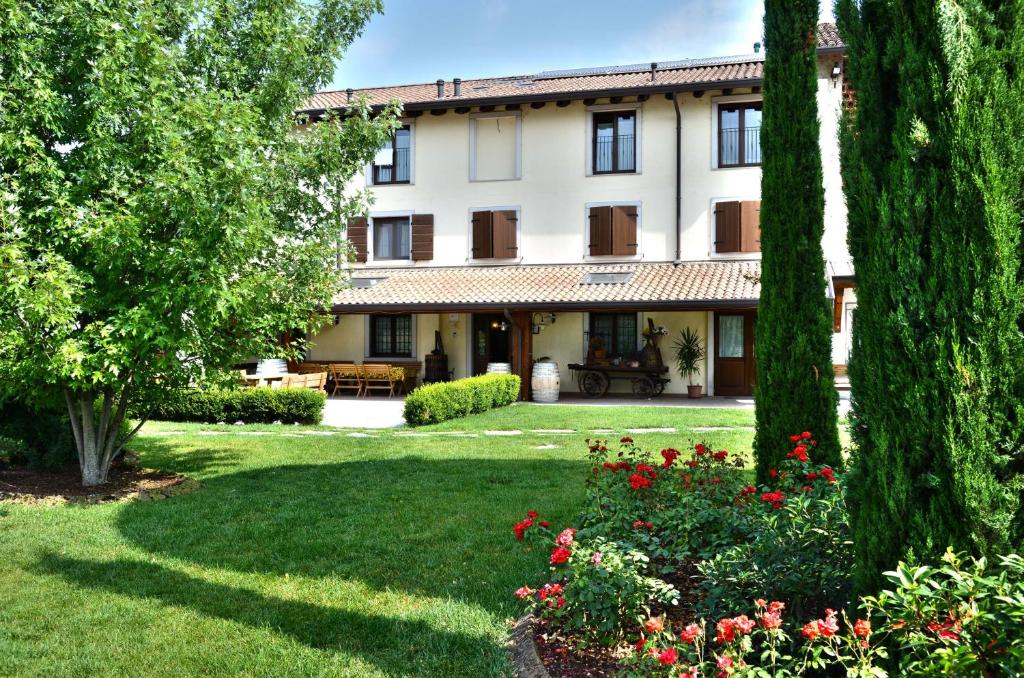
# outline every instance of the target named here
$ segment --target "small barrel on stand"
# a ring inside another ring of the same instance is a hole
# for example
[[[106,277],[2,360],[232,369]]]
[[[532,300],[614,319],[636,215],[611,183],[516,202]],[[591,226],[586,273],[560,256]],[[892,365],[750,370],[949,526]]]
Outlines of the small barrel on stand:
[[[544,403],[558,402],[560,387],[560,377],[557,363],[552,361],[539,361],[534,363],[531,380],[532,388],[532,397],[534,401]]]

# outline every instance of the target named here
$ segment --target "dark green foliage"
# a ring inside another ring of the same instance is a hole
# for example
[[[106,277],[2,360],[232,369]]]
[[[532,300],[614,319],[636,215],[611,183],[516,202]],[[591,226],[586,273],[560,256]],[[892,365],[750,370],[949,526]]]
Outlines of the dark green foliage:
[[[832,329],[831,308],[826,295],[825,265],[821,243],[824,229],[824,199],[816,94],[815,32],[818,15],[818,0],[768,0],[765,4],[765,31],[766,51],[763,123],[761,133],[763,170],[761,224],[762,256],[761,298],[756,330],[757,385],[755,450],[758,482],[767,482],[769,469],[777,466],[789,451],[788,436],[809,429],[818,441],[818,460],[834,467],[841,465],[837,423],[837,403],[831,355]]]
[[[151,418],[158,420],[212,423],[222,422],[233,423],[240,421],[247,423],[320,424],[326,396],[323,392],[309,389],[293,389],[249,388],[236,390],[200,389],[181,391],[177,396],[162,403],[154,412]]]
[[[511,404],[518,399],[521,382],[517,375],[493,374],[421,386],[408,395],[405,402],[404,417],[408,425],[417,426],[431,424],[468,415]]]
[[[11,464],[24,465],[35,470],[56,471],[78,460],[68,415],[57,408],[33,408],[17,403],[0,404],[0,437],[10,441],[0,453],[1,457],[7,455]]]
[[[857,275],[858,301],[850,375],[854,398],[853,435],[857,450],[849,500],[856,547],[858,584],[862,591],[878,590],[882,574],[902,559],[917,562],[939,558],[948,546],[977,554],[1001,553],[1021,544],[1022,423],[1024,416],[1021,253],[1022,199],[1024,195],[1024,97],[1024,3],[968,0],[959,3],[840,1],[840,27],[850,47],[849,74],[858,97],[856,112],[849,114],[843,140],[843,171],[849,211],[849,242]]]

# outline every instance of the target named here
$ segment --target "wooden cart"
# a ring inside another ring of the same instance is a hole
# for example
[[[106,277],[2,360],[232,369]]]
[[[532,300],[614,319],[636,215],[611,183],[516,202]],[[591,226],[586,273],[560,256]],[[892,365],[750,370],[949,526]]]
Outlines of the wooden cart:
[[[648,398],[660,396],[670,379],[663,377],[668,371],[668,366],[652,367],[636,367],[595,364],[569,364],[569,369],[574,373],[580,393],[588,397],[597,398],[607,394],[612,379],[630,379],[632,383],[632,391],[635,395]]]

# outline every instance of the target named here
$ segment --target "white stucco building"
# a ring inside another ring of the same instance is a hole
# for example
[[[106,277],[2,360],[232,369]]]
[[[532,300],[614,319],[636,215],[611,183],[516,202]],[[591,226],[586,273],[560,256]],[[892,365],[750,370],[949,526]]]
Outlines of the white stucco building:
[[[449,370],[455,378],[481,373],[489,362],[508,362],[526,378],[534,360],[545,356],[559,363],[563,391],[577,388],[568,364],[585,362],[597,347],[608,366],[642,360],[643,332],[650,324],[667,330],[660,347],[670,367],[672,341],[685,326],[698,331],[709,353],[696,380],[707,394],[747,395],[754,386],[753,331],[759,294],[760,119],[763,54],[741,56],[542,73],[534,75],[319,93],[303,112],[315,117],[327,110],[343,110],[361,96],[377,107],[397,98],[404,105],[403,127],[360,179],[376,196],[368,217],[351,221],[347,235],[359,253],[350,270],[353,286],[334,301],[333,318],[315,337],[309,360],[424,363],[440,331]],[[838,291],[835,363],[845,364],[852,276],[846,246],[846,217],[840,181],[837,127],[844,99],[843,46],[833,25],[819,26],[817,93],[825,174],[826,230],[823,244]],[[666,393],[686,393],[686,381],[671,368]],[[611,382],[612,392],[638,388],[631,379]]]

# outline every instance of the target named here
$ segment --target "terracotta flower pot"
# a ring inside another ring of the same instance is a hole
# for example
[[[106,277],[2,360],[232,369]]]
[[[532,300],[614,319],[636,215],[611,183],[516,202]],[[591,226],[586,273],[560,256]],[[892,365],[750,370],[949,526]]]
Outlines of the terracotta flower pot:
[[[688,393],[688,397],[692,399],[698,399],[702,397],[702,385],[688,385],[687,391]]]

